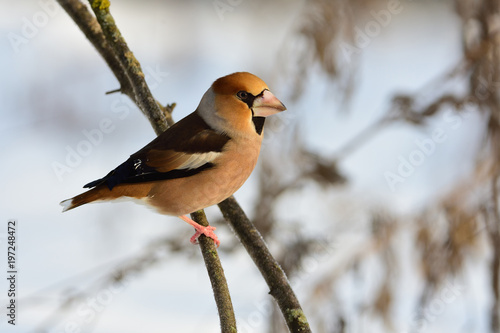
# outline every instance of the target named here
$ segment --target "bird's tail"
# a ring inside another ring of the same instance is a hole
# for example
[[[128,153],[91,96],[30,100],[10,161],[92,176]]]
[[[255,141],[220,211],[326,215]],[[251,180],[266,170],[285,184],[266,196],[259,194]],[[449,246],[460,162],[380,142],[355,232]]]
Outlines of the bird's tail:
[[[67,211],[85,204],[101,200],[112,199],[107,197],[110,195],[106,195],[105,191],[112,193],[105,187],[99,187],[101,186],[94,188],[72,198],[64,200],[65,201],[60,202],[60,205],[63,206],[63,212]]]
[[[142,199],[146,197],[151,189],[152,183],[143,183],[139,184],[121,184],[117,185],[111,190],[104,184],[98,186],[72,198],[63,201],[59,204],[63,207],[63,212],[64,212],[88,203],[106,200],[111,200],[123,197]]]

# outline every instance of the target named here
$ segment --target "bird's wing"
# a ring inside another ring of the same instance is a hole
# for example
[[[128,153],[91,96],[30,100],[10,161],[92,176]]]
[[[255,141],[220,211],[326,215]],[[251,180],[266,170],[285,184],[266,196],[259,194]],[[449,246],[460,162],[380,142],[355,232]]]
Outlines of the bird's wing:
[[[213,162],[222,152],[224,147],[230,139],[227,135],[214,131],[195,111],[168,129],[143,148],[134,154],[126,161],[101,179],[88,183],[84,187],[91,188],[105,183],[110,189],[121,183],[136,183],[186,177],[191,176],[213,167]]]

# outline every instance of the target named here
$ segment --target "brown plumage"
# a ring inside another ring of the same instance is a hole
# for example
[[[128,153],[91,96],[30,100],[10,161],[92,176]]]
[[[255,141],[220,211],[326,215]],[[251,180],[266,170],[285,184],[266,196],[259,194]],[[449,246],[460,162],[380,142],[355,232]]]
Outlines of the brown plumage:
[[[192,242],[202,233],[213,238],[219,244],[212,227],[204,228],[188,218],[184,215],[220,202],[234,193],[246,180],[251,173],[257,161],[263,136],[264,117],[285,110],[284,106],[268,89],[263,81],[250,73],[238,72],[218,79],[204,95],[197,109],[192,113],[174,125],[137,152],[131,155],[129,159],[105,176],[84,186],[91,189],[73,198],[60,202],[66,211],[90,202],[123,198],[138,199],[153,207],[163,214],[178,216],[195,227],[197,233],[193,236]]]

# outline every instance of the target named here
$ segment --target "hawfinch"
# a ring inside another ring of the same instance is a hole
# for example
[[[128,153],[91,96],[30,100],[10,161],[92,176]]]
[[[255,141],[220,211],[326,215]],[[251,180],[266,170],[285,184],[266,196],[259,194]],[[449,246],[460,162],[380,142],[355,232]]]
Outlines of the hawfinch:
[[[256,165],[263,137],[263,129],[265,117],[286,110],[285,106],[270,92],[266,84],[259,78],[247,72],[238,72],[216,80],[204,95],[195,111],[172,126],[101,179],[90,182],[83,187],[91,189],[61,203],[65,211],[92,202],[122,198],[137,199],[164,214],[177,216],[194,227],[196,232],[191,239],[191,243],[196,243],[198,236],[203,234],[213,239],[218,247],[220,242],[214,233],[215,227],[203,227],[189,218],[186,214],[217,204],[230,196],[242,186]]]

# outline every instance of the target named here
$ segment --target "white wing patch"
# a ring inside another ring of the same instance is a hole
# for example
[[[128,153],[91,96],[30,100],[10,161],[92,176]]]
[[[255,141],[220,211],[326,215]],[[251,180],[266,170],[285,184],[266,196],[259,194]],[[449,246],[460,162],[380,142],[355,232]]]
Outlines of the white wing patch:
[[[188,160],[181,164],[177,169],[195,169],[207,163],[212,162],[219,156],[223,153],[219,152],[208,152],[210,153],[205,153],[191,154],[191,155]]]

